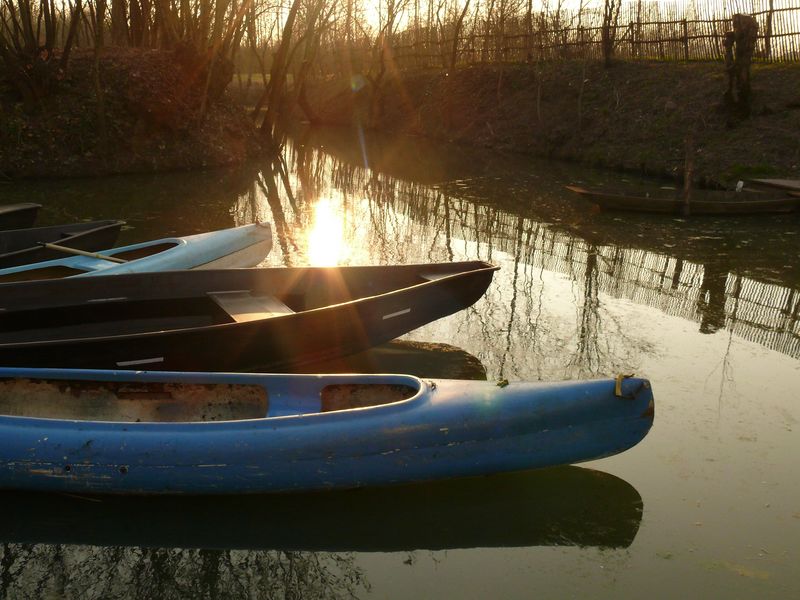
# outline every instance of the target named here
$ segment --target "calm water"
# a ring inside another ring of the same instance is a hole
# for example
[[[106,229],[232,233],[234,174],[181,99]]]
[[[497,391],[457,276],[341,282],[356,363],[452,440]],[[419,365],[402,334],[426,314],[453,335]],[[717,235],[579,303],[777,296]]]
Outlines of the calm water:
[[[613,175],[517,157],[504,157],[406,139],[363,137],[341,129],[300,135],[286,151],[283,165],[258,165],[232,173],[200,173],[0,185],[0,202],[37,201],[44,205],[41,223],[121,217],[128,221],[121,243],[202,231],[260,220],[272,222],[276,245],[264,265],[381,264],[480,258],[502,266],[485,298],[468,310],[410,333],[407,340],[450,344],[464,353],[425,352],[415,363],[412,345],[398,345],[402,368],[422,374],[452,372],[453,356],[480,362],[480,374],[492,379],[566,379],[633,373],[651,378],[656,396],[655,427],[640,445],[620,455],[576,467],[402,488],[313,495],[201,500],[102,500],[7,493],[0,495],[0,592],[6,597],[124,597],[381,598],[680,597],[785,598],[800,595],[800,478],[797,473],[800,439],[800,215],[719,220],[596,214],[560,186],[572,182],[613,182]]]

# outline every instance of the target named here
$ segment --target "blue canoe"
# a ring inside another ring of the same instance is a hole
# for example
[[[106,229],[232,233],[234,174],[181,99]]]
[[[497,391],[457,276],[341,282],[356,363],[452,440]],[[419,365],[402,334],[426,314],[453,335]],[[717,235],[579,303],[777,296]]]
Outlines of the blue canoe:
[[[206,494],[296,491],[374,486],[516,471],[595,459],[625,451],[643,439],[653,423],[654,407],[649,381],[636,378],[550,383],[513,383],[501,386],[486,382],[455,380],[424,381],[409,375],[303,375],[239,374],[0,368],[0,488],[85,493],[149,494]]]
[[[271,227],[264,222],[194,235],[161,239],[90,253],[72,255],[81,251],[62,247],[65,258],[27,264],[0,269],[0,283],[79,276],[106,275],[188,269],[210,269],[252,267],[260,263],[272,248]],[[59,248],[49,243],[48,249]]]

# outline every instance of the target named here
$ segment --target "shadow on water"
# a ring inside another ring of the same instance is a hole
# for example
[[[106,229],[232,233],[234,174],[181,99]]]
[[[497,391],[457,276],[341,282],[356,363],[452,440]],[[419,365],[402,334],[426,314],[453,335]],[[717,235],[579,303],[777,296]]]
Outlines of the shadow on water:
[[[487,380],[486,368],[476,357],[459,348],[447,344],[399,340],[395,340],[364,352],[335,360],[302,365],[291,371],[297,373],[404,373],[426,378],[446,379]]]
[[[0,492],[4,511],[0,539],[8,544],[27,544],[117,546],[345,552],[376,552],[486,547],[564,546],[629,547],[638,531],[643,508],[641,497],[630,484],[612,475],[582,467],[560,467],[533,471],[403,486],[302,494],[196,497],[85,497],[15,492]]]
[[[626,482],[611,475],[579,467],[564,467],[529,472],[398,487],[304,494],[224,497],[86,497],[0,491],[4,514],[0,527],[0,597],[151,597],[352,598],[371,585],[358,564],[354,553],[485,547],[567,546],[625,548],[631,544],[639,528],[642,512],[642,497]]]

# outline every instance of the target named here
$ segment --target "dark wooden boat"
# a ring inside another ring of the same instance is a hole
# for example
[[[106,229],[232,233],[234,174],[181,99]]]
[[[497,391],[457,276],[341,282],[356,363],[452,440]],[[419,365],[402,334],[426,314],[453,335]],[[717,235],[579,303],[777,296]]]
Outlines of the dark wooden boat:
[[[731,215],[785,213],[800,210],[800,198],[787,194],[774,196],[757,192],[705,192],[694,196],[689,204],[689,215]],[[676,197],[674,191],[668,191],[664,194],[655,193],[651,195],[644,194],[638,195],[595,189],[589,189],[578,186],[564,186],[569,190],[587,199],[602,210],[617,211],[628,211],[684,215],[685,204],[682,198]]]
[[[87,251],[95,251],[105,248],[110,248],[115,244],[124,221],[114,220],[107,220],[82,223],[0,231],[0,269],[31,263],[63,258],[63,252],[42,247],[41,243],[49,243],[70,248]]]
[[[800,179],[752,179],[751,182],[755,184],[770,188],[781,189],[792,193],[793,194],[800,194]]]
[[[0,284],[0,365],[102,368],[135,368],[181,370],[234,370],[246,367],[277,370],[288,366],[345,356],[381,344],[427,323],[470,306],[485,293],[497,268],[482,261],[455,263],[325,268],[280,268],[158,272]]]
[[[4,205],[0,206],[0,230],[27,228],[32,226],[36,218],[41,205],[33,203],[17,203],[19,204]]]

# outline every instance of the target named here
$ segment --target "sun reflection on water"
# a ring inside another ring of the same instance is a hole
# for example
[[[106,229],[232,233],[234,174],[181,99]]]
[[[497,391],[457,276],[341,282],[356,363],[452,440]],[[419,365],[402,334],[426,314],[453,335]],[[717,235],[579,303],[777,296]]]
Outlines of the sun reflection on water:
[[[344,263],[351,253],[351,249],[345,238],[345,222],[343,209],[340,203],[327,198],[320,198],[314,206],[313,226],[308,230],[307,239],[307,253],[309,264],[313,266],[333,266]]]

